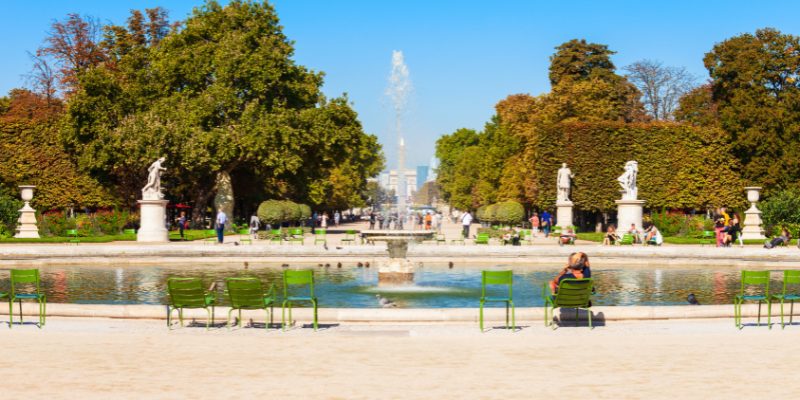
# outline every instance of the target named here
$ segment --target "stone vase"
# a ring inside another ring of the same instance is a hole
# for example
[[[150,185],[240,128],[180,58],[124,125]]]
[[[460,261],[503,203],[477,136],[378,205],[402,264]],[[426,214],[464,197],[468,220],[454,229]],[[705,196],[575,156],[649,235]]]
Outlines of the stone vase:
[[[18,221],[17,233],[15,234],[15,238],[39,238],[35,210],[29,204],[32,199],[35,186],[31,185],[20,185],[21,197],[25,203],[23,207],[19,210],[20,214]]]
[[[746,240],[750,239],[765,240],[764,230],[762,227],[761,212],[756,205],[760,197],[760,193],[761,187],[746,187],[744,188],[747,193],[747,200],[751,203],[751,207],[745,212],[745,218],[743,222],[744,226],[742,230],[742,239]]]

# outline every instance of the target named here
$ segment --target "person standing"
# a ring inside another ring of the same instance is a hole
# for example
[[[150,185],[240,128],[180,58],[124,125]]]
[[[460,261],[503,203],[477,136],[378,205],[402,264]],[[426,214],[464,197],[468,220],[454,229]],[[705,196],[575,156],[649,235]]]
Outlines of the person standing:
[[[341,215],[339,211],[337,209],[334,214],[334,222],[336,227],[338,227],[340,224]]]
[[[227,221],[227,215],[223,212],[222,208],[218,208],[218,213],[215,220],[218,243],[222,244],[224,236],[225,225]]]
[[[328,220],[329,218],[327,212],[324,212],[321,217],[321,228],[323,229],[327,229],[328,224]]]
[[[462,215],[461,219],[463,232],[463,236],[465,239],[469,238],[470,228],[471,223],[473,218],[469,211],[467,211]]]
[[[540,221],[538,214],[535,211],[529,220],[531,224],[532,230],[532,234],[535,238],[536,237],[539,231]]]
[[[250,219],[249,225],[250,229],[250,233],[253,239],[257,239],[257,237],[258,231],[260,227],[260,221],[256,213],[253,213],[253,214]]]
[[[540,224],[544,233],[546,239],[547,238],[548,238],[553,223],[551,214],[546,210],[545,209],[541,215],[541,219]]]
[[[439,233],[441,233],[442,223],[443,218],[442,214],[437,212],[434,216],[434,222],[436,227],[436,231]]]
[[[180,211],[180,216],[178,220],[179,229],[180,237],[181,240],[185,240],[184,231],[186,227],[187,223],[186,211]]]
[[[369,228],[370,230],[374,230],[376,221],[376,217],[374,212],[370,212],[369,219]]]

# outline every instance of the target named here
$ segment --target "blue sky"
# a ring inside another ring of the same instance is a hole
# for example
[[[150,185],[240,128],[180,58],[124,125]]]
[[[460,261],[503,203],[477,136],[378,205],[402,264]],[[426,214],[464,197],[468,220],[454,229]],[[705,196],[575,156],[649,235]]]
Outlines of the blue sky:
[[[572,1],[568,2],[506,1],[342,1],[278,0],[274,3],[287,36],[296,42],[296,62],[326,73],[324,91],[329,98],[347,92],[367,132],[376,134],[384,146],[390,168],[396,163],[392,108],[386,97],[392,50],[403,50],[414,88],[403,123],[408,150],[407,166],[428,164],[436,139],[461,127],[480,129],[493,114],[494,104],[511,93],[539,94],[550,90],[547,78],[548,59],[554,47],[575,37],[609,45],[617,54],[612,58],[618,68],[644,58],[659,60],[667,65],[684,66],[702,81],[708,78],[701,58],[715,43],[732,36],[770,26],[787,33],[800,34],[800,19],[796,17],[797,4],[790,1]],[[0,94],[24,84],[23,76],[31,67],[26,51],[35,51],[45,36],[51,22],[71,12],[94,16],[104,21],[123,23],[132,8],[142,9],[159,5],[169,10],[171,19],[184,19],[201,0],[73,1],[4,1],[0,21]]]

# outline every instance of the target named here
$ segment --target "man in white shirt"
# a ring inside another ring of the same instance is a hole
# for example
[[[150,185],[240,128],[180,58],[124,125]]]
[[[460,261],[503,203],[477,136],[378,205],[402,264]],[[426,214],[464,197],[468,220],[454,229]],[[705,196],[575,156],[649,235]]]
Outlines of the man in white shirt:
[[[217,233],[218,243],[222,244],[223,242],[224,233],[225,225],[227,221],[227,217],[225,213],[220,208],[216,217],[216,229]]]
[[[461,219],[463,230],[463,236],[465,239],[470,237],[469,236],[470,226],[473,218],[472,217],[469,211],[467,211],[462,215]]]

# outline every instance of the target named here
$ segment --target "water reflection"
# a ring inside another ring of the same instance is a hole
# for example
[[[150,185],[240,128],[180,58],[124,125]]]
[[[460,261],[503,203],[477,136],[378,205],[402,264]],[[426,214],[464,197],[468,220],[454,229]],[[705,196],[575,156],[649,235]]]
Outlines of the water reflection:
[[[69,266],[57,267],[41,267],[42,285],[50,302],[64,303],[141,304],[166,304],[165,282],[168,277],[201,277],[207,287],[214,283],[223,305],[227,302],[223,294],[225,277],[248,275],[257,276],[267,285],[274,284],[279,294],[282,290],[282,267],[272,265],[251,265],[246,269],[239,264],[225,266],[198,265],[194,266],[157,265],[114,268]],[[375,295],[380,294],[402,307],[475,307],[480,293],[480,273],[481,267],[448,269],[445,265],[427,264],[416,273],[416,288],[377,288],[377,270],[348,265],[338,268],[334,265],[326,268],[315,265],[293,266],[314,269],[317,283],[316,292],[322,307],[380,307]],[[594,305],[683,305],[689,293],[694,293],[701,304],[730,304],[733,296],[739,289],[740,270],[736,267],[722,266],[717,268],[655,269],[641,268],[598,270],[593,271],[597,289]],[[553,277],[555,271],[531,271],[520,267],[498,266],[490,269],[511,269],[515,271],[514,297],[516,306],[541,306],[541,285]],[[0,269],[0,292],[8,290],[8,268]],[[780,289],[782,274],[776,271],[773,275],[773,291]]]

